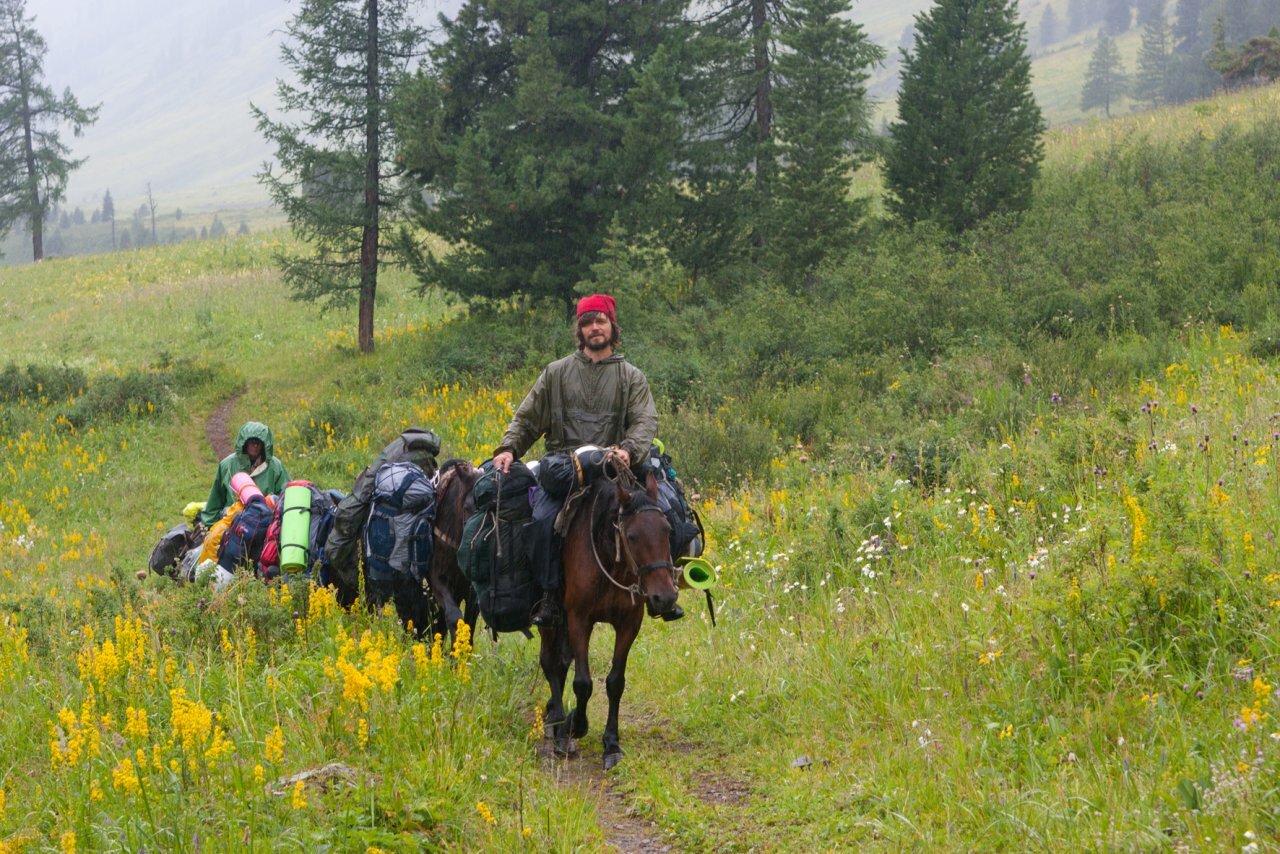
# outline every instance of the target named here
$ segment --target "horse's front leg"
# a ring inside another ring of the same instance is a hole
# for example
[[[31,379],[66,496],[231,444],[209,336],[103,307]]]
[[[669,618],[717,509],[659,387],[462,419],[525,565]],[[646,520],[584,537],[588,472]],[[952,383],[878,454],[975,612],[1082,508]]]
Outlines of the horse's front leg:
[[[560,629],[553,627],[540,627],[539,631],[541,643],[540,652],[540,663],[550,690],[550,696],[545,708],[544,718],[545,734],[552,739],[555,752],[561,755],[569,755],[572,747],[568,738],[566,717],[563,702],[563,691],[568,668],[568,661],[564,651],[564,638]]]
[[[568,621],[568,637],[574,664],[574,675],[573,686],[576,702],[572,717],[572,728],[571,733],[574,738],[582,738],[588,731],[587,705],[593,691],[589,660],[589,648],[592,626],[587,618],[573,614]]]
[[[636,618],[627,620],[623,625],[615,626],[615,642],[611,668],[605,682],[608,701],[608,716],[603,735],[603,764],[606,771],[617,765],[621,761],[623,753],[619,743],[619,709],[626,682],[626,667],[630,649],[638,633],[642,620],[642,612],[638,612]]]

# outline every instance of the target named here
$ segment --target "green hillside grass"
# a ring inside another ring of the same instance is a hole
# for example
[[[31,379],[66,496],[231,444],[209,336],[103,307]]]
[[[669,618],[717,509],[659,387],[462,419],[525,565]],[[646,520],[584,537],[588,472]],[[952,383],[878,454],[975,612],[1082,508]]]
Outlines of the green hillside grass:
[[[261,234],[0,270],[0,335],[11,370],[0,364],[0,746],[0,842],[17,850],[332,848],[343,850],[597,850],[641,832],[682,850],[1263,847],[1280,834],[1280,740],[1272,706],[1280,609],[1274,537],[1280,525],[1280,394],[1265,317],[1254,334],[1196,319],[1174,329],[1135,317],[1099,332],[951,341],[920,358],[897,351],[824,357],[772,349],[781,340],[823,347],[895,304],[869,279],[853,305],[829,301],[823,314],[788,302],[686,303],[680,316],[627,327],[629,351],[661,388],[665,438],[698,491],[720,576],[716,628],[687,593],[682,623],[647,622],[632,657],[621,725],[626,761],[606,777],[597,772],[604,691],[597,691],[582,758],[567,763],[541,754],[538,711],[545,697],[534,645],[516,637],[416,646],[389,615],[342,614],[326,591],[241,580],[226,592],[133,578],[158,533],[204,493],[214,464],[202,431],[211,408],[238,393],[232,429],[249,416],[271,423],[291,474],[339,488],[406,424],[426,424],[441,433],[447,455],[483,458],[546,354],[565,350],[570,331],[550,322],[526,338],[522,312],[467,318],[441,298],[419,299],[406,276],[387,276],[380,291],[378,352],[355,354],[352,315],[288,302],[269,260],[284,238]],[[1276,115],[1274,88],[1109,126],[1083,126],[1050,139],[1044,193],[1056,206],[1030,218],[1083,216],[1065,198],[1106,211],[1124,210],[1091,170],[1100,162],[1122,172],[1142,139],[1173,147],[1189,136],[1226,142]],[[979,244],[950,280],[926,236],[903,236],[915,247],[920,318],[951,312],[946,287],[981,284]],[[745,370],[758,393],[714,402],[689,384]],[[615,282],[631,317],[641,317],[637,296],[668,283],[621,269]],[[1100,235],[1082,230],[1072,244],[1082,276],[1101,275]],[[716,476],[715,458],[749,449],[761,457],[752,477]],[[1083,279],[1071,287],[1133,295],[1137,284]],[[1198,269],[1171,234],[1159,260]],[[995,308],[996,296],[978,290],[951,296]],[[673,348],[692,330],[703,360]],[[1021,271],[996,243],[1011,290]],[[1262,230],[1250,238],[1260,260],[1274,249]],[[608,631],[592,658],[604,674]]]

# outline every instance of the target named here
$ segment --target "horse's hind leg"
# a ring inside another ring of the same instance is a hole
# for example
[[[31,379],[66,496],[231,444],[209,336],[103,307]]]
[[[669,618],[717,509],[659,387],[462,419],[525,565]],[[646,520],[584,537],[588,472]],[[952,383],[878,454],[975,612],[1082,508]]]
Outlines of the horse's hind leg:
[[[574,751],[569,739],[563,700],[564,687],[568,669],[568,660],[565,654],[565,639],[561,630],[553,627],[539,628],[541,642],[540,651],[540,663],[550,690],[550,696],[545,709],[544,720],[547,732],[554,740],[554,750],[561,755],[568,755]]]
[[[614,652],[610,671],[605,682],[608,701],[608,716],[603,735],[603,764],[605,770],[609,770],[621,761],[623,754],[619,741],[619,715],[620,701],[626,685],[626,667],[630,649],[639,631],[640,619],[628,621],[628,625],[615,627],[615,639]]]
[[[583,618],[571,617],[568,626],[569,640],[574,662],[574,675],[573,686],[576,702],[572,717],[572,737],[577,738],[585,737],[589,727],[587,712],[587,706],[593,690],[588,654],[592,626]]]

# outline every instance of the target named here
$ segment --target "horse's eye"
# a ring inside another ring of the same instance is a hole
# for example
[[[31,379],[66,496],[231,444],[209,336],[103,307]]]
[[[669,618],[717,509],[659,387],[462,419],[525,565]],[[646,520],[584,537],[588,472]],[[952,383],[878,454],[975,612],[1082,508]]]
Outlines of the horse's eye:
[[[627,532],[626,536],[628,541],[632,543],[636,542],[639,538],[635,533],[631,532]]]

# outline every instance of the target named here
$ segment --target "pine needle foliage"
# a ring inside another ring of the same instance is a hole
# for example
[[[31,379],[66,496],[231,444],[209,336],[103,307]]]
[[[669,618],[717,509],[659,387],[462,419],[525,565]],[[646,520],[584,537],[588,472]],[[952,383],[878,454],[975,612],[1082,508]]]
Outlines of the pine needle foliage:
[[[277,260],[296,299],[322,302],[329,307],[347,305],[358,296],[358,338],[361,352],[371,352],[374,345],[374,311],[379,267],[393,248],[381,228],[400,213],[406,200],[399,184],[388,106],[393,91],[404,80],[426,34],[409,16],[409,0],[305,0],[288,26],[280,57],[296,79],[278,81],[277,96],[287,118],[271,118],[261,107],[251,107],[262,135],[275,146],[278,164],[266,164],[259,178],[286,214],[295,233],[314,249],[310,254],[281,254]]]
[[[891,126],[892,145],[886,157],[885,178],[890,193],[889,208],[906,222],[932,221],[957,234],[995,214],[1017,212],[1027,209],[1044,150],[1040,138],[1046,124],[1030,89],[1030,61],[1027,55],[1024,25],[1018,21],[1017,0],[940,0],[930,11],[917,16],[915,49],[905,51],[898,103],[899,117]]]
[[[98,106],[83,107],[68,88],[59,96],[43,81],[43,62],[48,46],[25,11],[25,0],[0,0],[0,236],[16,223],[26,221],[32,234],[32,259],[37,262],[44,257],[43,226],[56,204],[64,199],[69,174],[85,160],[70,158],[70,151],[58,129],[68,125],[75,137],[97,120]]]

